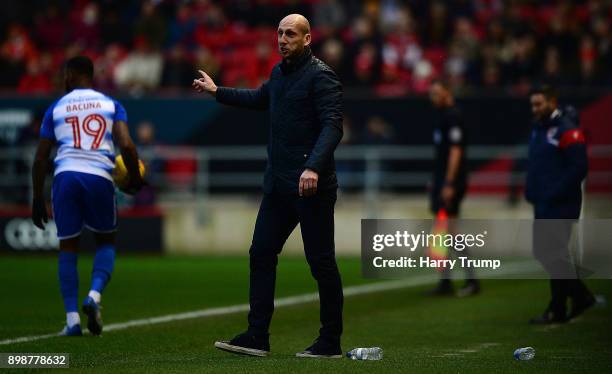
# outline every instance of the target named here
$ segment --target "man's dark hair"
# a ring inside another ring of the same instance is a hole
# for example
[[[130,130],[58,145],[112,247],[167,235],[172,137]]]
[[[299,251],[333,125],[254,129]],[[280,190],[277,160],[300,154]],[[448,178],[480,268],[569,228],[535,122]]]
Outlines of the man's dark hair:
[[[66,61],[65,66],[65,70],[84,78],[91,80],[93,79],[94,69],[93,63],[91,59],[85,56],[76,56]]]
[[[557,92],[554,87],[553,87],[549,85],[542,85],[534,88],[530,91],[530,96],[540,94],[544,96],[549,100],[553,99],[557,99],[558,95]]]

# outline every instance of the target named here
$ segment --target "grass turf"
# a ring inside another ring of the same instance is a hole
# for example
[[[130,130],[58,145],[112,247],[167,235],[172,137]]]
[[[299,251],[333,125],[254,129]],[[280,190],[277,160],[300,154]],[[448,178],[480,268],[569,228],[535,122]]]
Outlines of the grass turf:
[[[246,328],[246,313],[241,313],[132,328],[104,333],[102,337],[64,338],[57,337],[33,342],[0,346],[0,352],[69,352],[71,369],[101,371],[305,372],[322,371],[347,372],[573,372],[577,371],[608,372],[612,366],[612,313],[609,307],[593,309],[572,323],[552,328],[528,326],[526,320],[541,312],[548,298],[547,282],[540,280],[490,280],[484,282],[482,295],[465,299],[424,297],[422,293],[429,285],[349,297],[345,302],[345,320],[344,349],[363,346],[381,346],[384,351],[384,360],[373,362],[299,359],[292,356],[312,342],[319,327],[317,302],[276,309],[271,330],[272,356],[263,359],[232,355],[215,349],[211,344],[217,339],[229,338]],[[248,291],[248,259],[243,257],[128,257],[118,258],[115,273],[103,300],[105,323],[112,323],[212,307],[247,303]],[[2,304],[0,310],[0,340],[59,331],[64,323],[63,310],[57,282],[55,257],[0,257],[0,277]],[[277,298],[317,291],[303,258],[281,257],[277,280]],[[339,262],[345,286],[366,283],[361,277],[358,258],[340,258]],[[520,362],[512,360],[513,349],[524,346],[534,346],[537,355],[532,361]],[[83,257],[79,262],[82,296],[86,294],[91,266],[91,257]],[[612,298],[612,281],[589,281],[592,290]]]

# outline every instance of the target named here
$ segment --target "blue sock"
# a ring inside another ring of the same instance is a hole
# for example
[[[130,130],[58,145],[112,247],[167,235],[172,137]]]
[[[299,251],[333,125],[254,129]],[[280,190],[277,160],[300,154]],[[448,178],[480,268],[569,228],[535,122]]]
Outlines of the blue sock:
[[[72,252],[60,251],[59,253],[58,268],[58,275],[60,283],[60,288],[64,303],[66,313],[77,312],[78,308],[78,285],[77,254]]]
[[[113,271],[115,258],[115,249],[114,245],[107,244],[99,247],[98,248],[94,259],[92,275],[91,290],[101,293],[110,280]]]

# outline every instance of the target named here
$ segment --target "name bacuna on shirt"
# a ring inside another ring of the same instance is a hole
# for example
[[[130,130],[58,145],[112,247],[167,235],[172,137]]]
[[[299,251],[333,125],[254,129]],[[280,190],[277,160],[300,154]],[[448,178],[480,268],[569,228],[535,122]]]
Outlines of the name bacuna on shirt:
[[[88,110],[95,109],[101,109],[102,107],[100,102],[98,101],[91,101],[89,102],[85,102],[74,104],[70,104],[66,105],[66,112],[72,112]]]

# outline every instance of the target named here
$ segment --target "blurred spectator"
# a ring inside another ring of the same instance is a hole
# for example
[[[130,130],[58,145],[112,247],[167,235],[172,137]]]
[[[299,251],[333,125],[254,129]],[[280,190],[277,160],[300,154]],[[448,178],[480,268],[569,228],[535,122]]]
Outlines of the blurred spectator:
[[[531,80],[538,71],[536,61],[536,42],[534,36],[530,34],[525,34],[512,40],[512,58],[507,69],[510,81],[516,90],[525,93],[530,89],[530,84]]]
[[[18,24],[11,24],[7,31],[7,35],[0,48],[0,87],[16,87],[19,81],[21,76],[25,71],[25,60],[32,58],[35,54],[34,47],[23,27]]]
[[[135,35],[143,37],[154,50],[162,46],[165,40],[166,34],[166,22],[159,13],[156,6],[157,2],[150,0],[146,0],[142,2],[141,15],[136,22],[134,27]]]
[[[177,10],[175,19],[170,21],[168,33],[168,39],[167,41],[169,46],[174,46],[179,44],[185,47],[192,47],[194,42],[193,37],[193,33],[195,30],[197,25],[196,18],[191,7],[188,3],[181,3]]]
[[[522,35],[533,31],[532,23],[535,23],[532,10],[528,4],[514,0],[512,1],[508,1],[502,9],[502,16],[504,20],[504,27],[506,28],[506,32],[511,35]]]
[[[271,46],[271,44],[265,41],[259,41],[256,46],[255,51],[255,60],[253,64],[254,68],[254,80],[251,80],[251,86],[257,86],[259,85],[269,78],[271,72],[275,64],[281,60],[278,55]]]
[[[48,74],[42,70],[40,59],[32,59],[28,62],[26,74],[21,77],[17,89],[18,93],[23,94],[49,94],[52,90],[52,85]]]
[[[545,51],[544,60],[544,65],[542,77],[542,82],[553,86],[554,87],[562,86],[566,78],[565,78],[562,70],[559,52],[555,47],[550,47]]]
[[[382,50],[382,60],[383,64],[382,79],[386,94],[389,94],[388,90],[399,93],[401,92],[396,89],[403,86],[404,92],[408,92],[409,84],[416,65],[424,58],[422,49],[419,43],[418,37],[415,32],[415,21],[412,14],[408,8],[397,9],[392,23],[387,16],[387,32]],[[396,87],[392,88],[388,86],[394,83]],[[381,93],[379,85],[378,89]]]
[[[9,25],[4,41],[2,44],[2,55],[6,58],[15,61],[23,62],[33,58],[36,56],[36,48],[30,37],[27,30],[21,24],[16,23]]]
[[[603,83],[601,81],[602,78],[597,65],[597,52],[593,38],[589,35],[584,35],[581,41],[580,50],[580,64],[579,81],[582,86],[597,86]]]
[[[379,12],[380,16],[380,29],[383,34],[387,34],[395,30],[402,16],[402,6],[399,1],[395,0],[382,0],[380,3],[380,8]]]
[[[387,25],[382,27],[385,32],[384,43],[382,49],[382,74],[380,80],[381,82],[376,86],[375,91],[379,96],[403,96],[411,91],[410,83],[415,66],[423,59],[423,51],[419,43],[415,30],[415,23],[412,14],[408,8],[400,8],[395,1],[383,2],[382,17],[382,22]]]
[[[572,26],[574,20],[569,17],[568,12],[569,11],[567,2],[562,1],[550,18],[548,28],[548,32],[543,39],[543,44],[547,46],[552,46],[556,48],[559,55],[567,56],[563,63],[572,63],[577,61],[578,41],[574,30]]]
[[[207,72],[211,78],[215,80],[219,80],[221,73],[221,67],[220,62],[217,57],[214,56],[209,49],[203,48],[199,48],[195,50],[194,61],[194,70],[193,74],[197,76],[197,70],[202,70]]]
[[[451,43],[456,45],[463,50],[467,60],[471,62],[477,57],[479,50],[479,41],[470,19],[463,17],[455,20],[455,28]]]
[[[94,75],[95,85],[98,89],[104,92],[110,92],[115,91],[116,87],[114,75],[117,65],[124,59],[126,52],[117,44],[112,44],[107,46],[103,54],[96,59],[94,66],[96,70]]]
[[[480,52],[480,42],[477,35],[471,20],[465,17],[460,17],[455,20],[455,28],[450,47],[450,54],[455,63],[454,70],[451,64],[451,71],[448,72],[448,80],[452,87],[459,87],[464,85],[469,81],[473,82],[477,80],[474,76],[478,74],[475,70],[478,65],[478,60]],[[468,10],[464,9],[465,13]]]
[[[380,58],[379,54],[379,50],[375,44],[371,42],[366,42],[360,46],[355,56],[354,63],[354,72],[358,85],[372,85],[378,80],[379,74],[379,62]]]
[[[465,84],[464,78],[468,69],[468,60],[467,51],[462,48],[459,44],[452,44],[450,48],[448,59],[445,66],[445,74],[448,78],[448,82],[453,90],[461,88]]]
[[[280,19],[287,14],[296,12],[312,17],[313,51],[335,68],[347,88],[358,86],[382,95],[400,95],[426,92],[432,77],[445,77],[456,87],[497,89],[524,92],[535,82],[543,80],[557,83],[561,87],[609,87],[612,81],[612,2],[604,0],[548,0],[544,2],[517,0],[456,0],[452,1],[370,0],[345,2],[338,0],[208,0],[174,1],[144,0],[136,2],[111,0],[103,1],[86,0],[41,2],[37,0],[20,0],[19,4],[5,5],[0,20],[0,88],[16,90],[20,83],[35,79],[43,88],[32,91],[47,91],[45,80],[54,85],[62,61],[78,53],[84,53],[95,58],[102,66],[98,80],[104,90],[124,90],[137,94],[160,87],[190,91],[190,85],[182,86],[188,64],[212,67],[221,85],[257,86],[278,58],[275,49],[275,30]],[[49,53],[53,59],[52,69],[42,68],[44,77],[38,77],[36,63],[30,63],[43,52]]]
[[[125,28],[129,27],[122,22],[120,10],[115,6],[111,5],[103,8],[101,12],[100,21],[100,33],[103,43],[113,44],[117,43],[122,44],[127,44],[131,39],[131,33],[126,32]]]
[[[610,15],[607,20],[604,16],[598,16],[593,20],[592,27],[594,34],[599,63],[599,64],[604,70],[606,82],[603,84],[611,84],[612,82],[612,59],[612,29],[610,23]]]
[[[40,47],[44,49],[53,50],[63,47],[67,39],[68,32],[68,28],[70,24],[62,14],[58,6],[51,1],[46,9],[45,7],[42,12],[35,16],[35,35],[40,44]]]
[[[471,71],[471,80],[476,85],[480,85],[486,88],[496,88],[500,87],[503,81],[502,70],[502,66],[503,62],[501,58],[500,50],[497,45],[491,42],[486,42],[481,48],[478,60],[474,65]]]
[[[194,33],[194,37],[197,44],[201,47],[216,49],[227,48],[231,43],[231,30],[223,10],[220,6],[213,5],[211,4],[204,13],[202,13],[201,19]]]
[[[180,44],[176,44],[170,51],[164,65],[162,76],[161,86],[164,88],[168,88],[178,90],[182,89],[190,83],[196,75],[197,71],[195,70],[193,65],[189,60],[185,48]]]
[[[159,85],[163,67],[163,61],[161,53],[151,47],[147,39],[141,37],[137,37],[134,43],[134,51],[116,66],[114,75],[117,86],[133,93],[140,93],[154,89]]]
[[[428,18],[425,23],[425,31],[423,36],[426,44],[430,46],[441,45],[445,45],[450,38],[451,34],[451,27],[446,4],[441,1],[432,1],[430,4]]]
[[[507,40],[508,35],[500,18],[494,18],[487,24],[486,36],[487,40],[492,44],[498,46],[502,46]]]
[[[76,8],[73,13],[69,31],[70,39],[74,42],[92,47],[101,44],[99,22],[99,7],[97,3],[93,2],[90,2],[80,9]]]
[[[483,88],[488,89],[494,89],[499,88],[502,82],[502,75],[501,70],[498,64],[491,63],[483,66],[481,73],[482,75],[481,80]]]
[[[434,77],[434,72],[432,64],[427,60],[423,59],[418,62],[415,66],[413,70],[413,91],[424,95],[429,89],[429,86]]]
[[[344,46],[341,40],[334,38],[332,38],[325,41],[322,46],[319,56],[324,62],[332,68],[343,82],[347,80],[347,74],[345,60],[345,51]]]
[[[349,58],[352,63],[352,73],[355,78],[353,82],[357,85],[365,86],[374,84],[379,79],[382,62],[381,52],[382,46],[380,35],[376,28],[375,22],[370,18],[363,16],[356,19],[353,25],[353,31],[354,35],[353,48]]]
[[[346,20],[346,14],[343,6],[339,0],[321,0],[314,8],[313,26],[320,30],[327,29],[335,29],[344,27]]]

